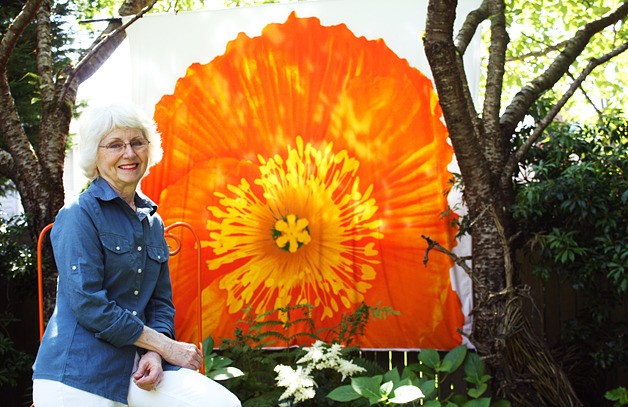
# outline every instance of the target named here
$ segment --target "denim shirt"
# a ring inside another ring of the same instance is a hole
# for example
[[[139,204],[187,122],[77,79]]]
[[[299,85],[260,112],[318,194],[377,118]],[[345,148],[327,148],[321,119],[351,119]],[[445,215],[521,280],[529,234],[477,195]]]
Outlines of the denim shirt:
[[[156,210],[156,205],[140,193],[135,194],[136,213],[117,194],[104,179],[97,178],[75,201],[61,209],[52,228],[51,239],[57,268],[59,272],[56,305],[45,331],[33,369],[33,378],[59,381],[73,387],[126,404],[130,377],[133,371],[135,355],[142,350],[133,345],[146,325],[174,339],[174,311],[168,264],[169,250],[164,237],[164,225]],[[175,368],[164,363],[164,370]]]

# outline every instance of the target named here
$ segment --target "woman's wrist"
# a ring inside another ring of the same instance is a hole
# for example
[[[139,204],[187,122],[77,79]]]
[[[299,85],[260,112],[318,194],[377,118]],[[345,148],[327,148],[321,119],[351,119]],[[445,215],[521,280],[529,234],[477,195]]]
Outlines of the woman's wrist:
[[[171,351],[174,341],[169,338],[165,335],[158,332],[148,326],[144,326],[142,333],[134,344],[150,352],[155,352],[162,358]]]
[[[149,350],[141,357],[145,358],[149,358],[153,359],[158,362],[161,363],[163,359],[161,355],[156,351],[153,351]]]

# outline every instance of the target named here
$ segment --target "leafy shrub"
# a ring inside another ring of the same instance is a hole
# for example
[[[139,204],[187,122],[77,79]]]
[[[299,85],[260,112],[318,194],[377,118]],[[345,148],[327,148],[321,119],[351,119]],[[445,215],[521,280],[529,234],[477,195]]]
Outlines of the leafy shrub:
[[[31,367],[33,360],[32,356],[16,348],[15,344],[11,338],[6,334],[6,327],[12,322],[16,320],[12,314],[3,312],[0,316],[0,388],[7,386],[13,387],[17,386],[17,380],[24,374],[30,372]]]
[[[618,387],[618,388],[608,391],[605,395],[605,399],[616,402],[614,404],[615,407],[619,407],[628,405],[628,390],[624,387]]]
[[[11,288],[11,293],[21,295],[32,289],[32,278],[34,274],[33,249],[26,243],[25,236],[27,236],[27,224],[26,219],[23,215],[8,217],[0,211],[0,276]],[[18,349],[9,334],[9,326],[19,320],[10,312],[4,309],[0,314],[0,388],[7,386],[16,387],[19,379],[29,374],[33,360],[32,356],[25,352]]]
[[[362,303],[353,313],[344,317],[335,329],[316,330],[310,314],[311,305],[305,304],[276,309],[260,315],[254,315],[250,309],[245,311],[245,316],[234,333],[234,338],[223,339],[217,353],[211,350],[212,339],[205,347],[206,359],[208,354],[213,358],[221,357],[228,366],[241,370],[245,374],[230,378],[222,383],[243,401],[243,407],[258,407],[283,405],[294,401],[294,395],[287,397],[286,389],[279,387],[281,373],[276,371],[277,366],[294,366],[303,365],[301,361],[308,353],[308,348],[303,348],[293,345],[299,340],[315,343],[322,340],[326,342],[346,345],[351,343],[360,335],[370,318],[383,318],[396,312],[386,307],[372,307]],[[313,399],[299,400],[301,406],[315,406],[336,405],[333,401],[324,396],[342,383],[343,374],[331,368],[321,368],[310,371],[318,389]],[[360,358],[358,354],[359,348],[344,346],[340,352],[342,359],[351,359],[354,364],[371,374],[382,373],[382,369],[376,363]]]
[[[327,397],[339,402],[348,402],[364,399],[368,400],[367,405],[386,405],[390,404],[411,405],[421,405],[430,407],[451,406],[498,406],[510,406],[510,402],[503,400],[493,400],[485,394],[488,389],[488,383],[492,377],[485,372],[485,364],[475,352],[468,352],[466,346],[461,345],[446,353],[442,359],[437,351],[432,349],[422,350],[419,354],[417,363],[410,364],[404,368],[401,376],[396,368],[391,370],[385,374],[369,377],[356,377],[351,379],[351,385],[340,386],[330,393]],[[446,396],[441,393],[441,384],[446,380],[448,376],[457,372],[462,365],[464,368],[465,380],[468,384],[464,390],[456,388],[454,392]]]
[[[526,161],[522,164],[516,187],[516,203],[513,208],[513,213],[536,275],[545,280],[556,277],[571,285],[583,303],[576,318],[568,322],[561,330],[561,349],[580,349],[579,363],[590,362],[598,369],[625,368],[628,364],[628,323],[612,320],[614,310],[626,302],[628,291],[628,164],[628,121],[620,114],[606,117],[595,125],[581,125],[555,122],[547,131],[547,138],[533,147]],[[574,368],[575,374],[582,374],[580,380],[585,391],[592,387],[583,368]],[[540,104],[539,109],[547,108]]]
[[[214,342],[210,337],[204,342],[206,375],[219,380],[239,397],[244,407],[285,406],[333,406],[341,403],[354,407],[389,404],[439,406],[510,406],[506,400],[493,400],[486,395],[491,377],[485,373],[485,364],[475,352],[468,352],[464,345],[447,352],[442,359],[437,351],[428,348],[419,353],[418,361],[405,367],[402,374],[395,368],[386,372],[377,364],[359,357],[359,348],[340,346],[339,337],[345,341],[344,346],[357,338],[347,334],[360,335],[371,317],[383,318],[395,312],[386,307],[371,307],[363,304],[351,314],[344,317],[338,327],[331,331],[314,331],[314,324],[309,314],[311,305],[301,305],[282,308],[257,316],[248,310],[241,326],[237,328],[234,339],[224,339],[217,354],[213,349]],[[447,395],[441,392],[443,383],[463,366],[467,386]],[[289,346],[302,336],[315,341],[311,347]],[[296,326],[309,329],[300,329],[298,334],[288,333]],[[326,336],[330,343],[320,341],[321,336]]]
[[[27,220],[24,214],[8,217],[5,212],[0,211],[0,276],[8,280],[12,280],[18,283],[23,283],[27,278],[29,279],[35,274],[34,263],[35,256],[33,249],[27,240],[28,233],[27,228]]]

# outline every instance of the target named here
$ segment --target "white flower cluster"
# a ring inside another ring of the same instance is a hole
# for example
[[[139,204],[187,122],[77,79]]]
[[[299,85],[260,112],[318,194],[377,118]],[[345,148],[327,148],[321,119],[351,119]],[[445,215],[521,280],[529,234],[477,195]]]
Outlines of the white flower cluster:
[[[316,384],[308,369],[304,369],[302,366],[298,366],[296,370],[289,366],[281,365],[277,365],[274,369],[277,374],[276,380],[278,386],[287,388],[278,400],[284,400],[292,396],[294,397],[294,404],[309,399],[314,398],[315,394],[314,387]]]
[[[307,364],[314,370],[321,370],[327,368],[333,369],[342,374],[342,380],[356,373],[365,371],[365,369],[352,363],[352,361],[348,361],[342,358],[341,351],[342,347],[338,344],[332,344],[331,346],[327,346],[323,341],[317,340],[312,347],[306,348],[307,352],[302,358],[297,361],[298,364]]]
[[[342,380],[356,373],[365,371],[365,369],[342,358],[341,351],[341,346],[338,344],[327,345],[319,340],[314,343],[312,347],[304,347],[307,353],[297,361],[299,365],[295,371],[291,366],[277,365],[274,370],[278,373],[276,379],[278,387],[285,387],[286,389],[279,399],[284,400],[293,397],[294,404],[309,399],[314,398],[315,394],[314,386],[317,386],[312,375],[313,371],[329,368],[338,371],[342,376]]]

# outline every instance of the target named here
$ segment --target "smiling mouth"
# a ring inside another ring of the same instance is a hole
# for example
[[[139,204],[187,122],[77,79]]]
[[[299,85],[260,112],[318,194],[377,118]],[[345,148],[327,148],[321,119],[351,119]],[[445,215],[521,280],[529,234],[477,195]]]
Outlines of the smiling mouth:
[[[119,168],[123,170],[131,170],[135,169],[139,167],[139,164],[135,163],[137,164],[132,164],[120,165]]]

